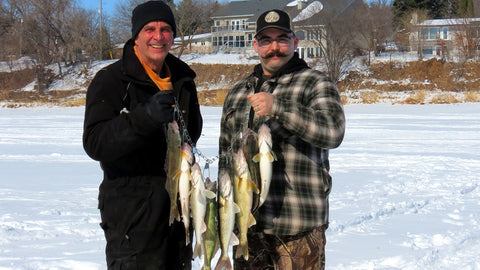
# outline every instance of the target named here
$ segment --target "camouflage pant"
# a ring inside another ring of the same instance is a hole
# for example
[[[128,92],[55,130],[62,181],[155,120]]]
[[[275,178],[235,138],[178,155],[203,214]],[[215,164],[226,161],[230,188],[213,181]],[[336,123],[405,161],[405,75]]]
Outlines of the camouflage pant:
[[[325,269],[325,249],[326,239],[325,235],[326,225],[322,225],[313,229],[312,231],[293,236],[279,236],[269,235],[259,232],[249,232],[248,238],[249,252],[249,260],[245,262],[244,258],[234,259],[234,269],[251,270],[312,270]]]

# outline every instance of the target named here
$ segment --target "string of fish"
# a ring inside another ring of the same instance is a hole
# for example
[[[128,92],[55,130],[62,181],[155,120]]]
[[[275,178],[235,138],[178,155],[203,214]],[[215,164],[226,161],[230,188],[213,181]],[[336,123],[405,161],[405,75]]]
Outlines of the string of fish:
[[[185,120],[179,106],[178,100],[175,96],[174,101],[175,99],[174,115],[174,119],[176,119],[183,133],[182,136],[187,143],[192,146],[193,153],[197,155],[206,162],[203,170],[204,172],[208,170],[208,174],[209,174],[210,164],[213,164],[216,160],[220,159],[218,155],[211,158],[209,158],[198,149],[189,134]]]

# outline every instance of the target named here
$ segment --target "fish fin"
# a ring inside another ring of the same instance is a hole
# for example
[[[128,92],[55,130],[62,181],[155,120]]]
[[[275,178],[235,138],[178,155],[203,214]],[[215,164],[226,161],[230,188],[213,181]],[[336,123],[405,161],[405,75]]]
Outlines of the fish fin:
[[[259,208],[264,204],[265,200],[262,196],[260,196],[258,208]]]
[[[248,228],[256,224],[256,221],[254,217],[251,213],[249,213]]]
[[[259,188],[258,187],[255,182],[251,181],[250,180],[250,185],[252,189],[253,192],[259,194],[260,192]]]
[[[202,223],[200,225],[200,231],[203,235],[204,232],[206,232],[207,228],[206,224],[203,220]],[[201,235],[200,237],[197,238],[201,241],[203,238]]]
[[[234,202],[233,205],[233,213],[235,214],[240,212],[241,210],[239,206]]]
[[[203,192],[206,198],[207,197],[209,199],[214,199],[216,196],[217,195],[213,192],[209,190],[204,190]]]
[[[229,257],[221,257],[218,261],[216,266],[215,269],[216,270],[232,270],[233,268]]]
[[[266,154],[267,160],[270,162],[274,162],[272,161],[276,160],[276,157],[274,153],[272,152],[270,152]]]
[[[234,246],[239,245],[239,240],[237,236],[232,232],[230,239],[230,241],[229,245]]]
[[[217,182],[215,181],[212,182],[208,176],[206,179],[206,185],[207,189],[213,191],[215,187],[215,190],[217,186]]]
[[[251,159],[255,162],[258,163],[260,160],[261,156],[260,152],[259,154],[257,154]]]
[[[218,204],[219,208],[220,208],[225,206],[225,200],[218,200]]]

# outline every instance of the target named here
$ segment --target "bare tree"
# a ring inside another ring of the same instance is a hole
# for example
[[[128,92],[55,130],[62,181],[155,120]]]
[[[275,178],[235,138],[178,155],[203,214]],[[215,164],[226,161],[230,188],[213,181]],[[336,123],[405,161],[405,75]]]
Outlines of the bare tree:
[[[176,14],[177,32],[177,36],[180,38],[181,42],[178,54],[177,56],[180,57],[183,53],[186,47],[190,44],[194,34],[201,24],[201,15],[202,13],[200,7],[195,4],[192,0],[184,0],[178,4],[178,8],[175,13]]]
[[[16,47],[19,55],[27,55],[31,57],[35,66],[38,88],[41,92],[45,89],[53,78],[51,73],[46,67],[54,62],[57,66],[59,76],[62,76],[64,64],[68,65],[76,63],[83,60],[85,56],[92,56],[94,46],[98,49],[99,41],[98,37],[99,31],[95,24],[98,21],[95,12],[90,13],[82,9],[75,6],[74,0],[2,0],[2,12],[6,6],[11,14],[11,25],[8,31],[12,39],[1,45],[4,46],[8,43],[10,47]],[[108,49],[109,39],[108,34],[103,34],[106,38],[102,47]]]
[[[459,48],[461,58],[464,62],[468,60],[480,56],[478,55],[480,48],[480,23],[474,21],[470,18],[461,18],[457,19],[462,23],[457,23],[455,27],[452,27],[453,39],[455,46]]]
[[[99,16],[94,10],[85,10],[81,9],[74,13],[73,12],[71,19],[66,22],[66,26],[70,31],[66,40],[64,58],[65,63],[72,64],[82,61],[82,62],[86,61],[88,67],[94,59],[94,56],[98,55],[100,49],[99,42]],[[111,46],[108,33],[107,34],[104,28],[102,48],[104,51],[108,50]]]
[[[201,15],[200,16],[200,23],[198,29],[195,31],[198,33],[204,33],[209,32],[211,31],[211,27],[213,24],[213,19],[211,19],[212,14],[219,8],[220,8],[220,5],[217,0],[196,0],[197,6],[199,7]]]
[[[337,83],[346,72],[347,65],[352,59],[352,51],[354,47],[353,39],[352,24],[354,22],[349,20],[353,17],[345,16],[340,16],[334,12],[321,14],[323,16],[313,16],[311,17],[307,14],[302,14],[301,16],[310,17],[306,21],[296,22],[300,29],[304,29],[310,37],[309,40],[317,47],[321,48],[322,52],[322,56],[321,60],[326,67],[328,76]],[[320,17],[322,21],[315,20]]]
[[[10,60],[13,58],[22,56],[22,24],[23,20],[17,8],[17,0],[0,0],[0,36],[2,37],[2,41],[0,44],[0,59],[6,59]]]
[[[111,27],[112,31],[112,42],[115,44],[121,43],[125,43],[129,39],[131,38],[131,14],[134,8],[141,3],[145,2],[145,0],[120,0],[115,4],[115,8],[114,13],[111,19],[111,23],[113,27]]]
[[[356,45],[360,48],[366,49],[369,51],[368,60],[368,64],[370,64],[370,52],[373,52],[375,56],[379,55],[382,49],[382,44],[384,43],[393,36],[393,24],[392,26],[393,14],[391,11],[391,5],[388,0],[376,0],[357,9],[352,15],[357,23],[352,25],[355,29],[358,39]]]
[[[412,45],[417,52],[419,61],[423,60],[423,52],[425,44],[426,38],[427,38],[422,26],[421,23],[428,19],[428,10],[415,10],[409,16],[405,17],[402,23],[404,27],[404,31],[408,36],[408,40],[410,40]]]

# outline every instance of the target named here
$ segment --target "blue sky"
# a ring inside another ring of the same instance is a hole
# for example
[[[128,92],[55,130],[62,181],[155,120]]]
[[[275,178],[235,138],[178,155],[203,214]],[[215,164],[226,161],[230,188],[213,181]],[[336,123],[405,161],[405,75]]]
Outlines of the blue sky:
[[[83,7],[87,9],[99,10],[100,6],[100,0],[78,0],[78,4]],[[115,4],[118,0],[102,0],[102,7],[103,13],[111,16],[115,8]],[[228,2],[228,0],[221,0],[218,2]],[[181,1],[182,0],[175,0],[175,3],[177,3]]]
[[[87,9],[99,10],[100,8],[100,0],[78,0],[78,4],[83,7]],[[115,0],[102,0],[102,8],[103,12],[109,15],[111,15],[115,7]]]
[[[100,0],[78,0],[78,4],[83,7],[87,9],[99,10],[100,8]],[[102,0],[102,7],[103,13],[111,16],[115,8],[115,4],[118,0]],[[181,1],[182,0],[174,0],[175,3],[177,3]],[[225,2],[225,0],[221,0],[218,2]]]

